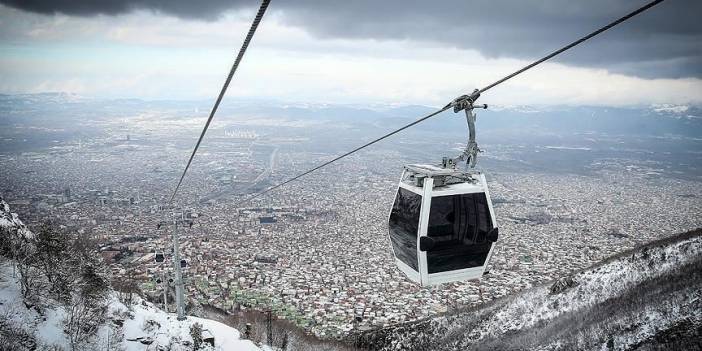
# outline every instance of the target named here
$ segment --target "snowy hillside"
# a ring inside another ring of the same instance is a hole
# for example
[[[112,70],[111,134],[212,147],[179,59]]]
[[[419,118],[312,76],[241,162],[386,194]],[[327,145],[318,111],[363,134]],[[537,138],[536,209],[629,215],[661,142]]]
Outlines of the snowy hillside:
[[[22,221],[18,217],[16,213],[12,213],[8,204],[0,196],[0,230],[9,230],[14,229],[19,236],[24,239],[32,239],[34,236],[32,232],[28,230]]]
[[[479,308],[462,311],[446,316],[370,332],[359,337],[359,346],[385,350],[535,350],[591,350],[610,349],[619,350],[656,348],[669,349],[700,349],[699,339],[702,335],[702,229],[653,243],[619,255],[596,266],[549,285],[538,287],[517,295],[505,298]]]
[[[71,276],[67,291],[60,291],[56,282],[67,277],[39,269],[49,258],[40,259],[31,256],[46,256],[46,242],[41,242],[47,234],[43,232],[37,235],[28,230],[16,214],[11,213],[8,205],[0,197],[0,238],[3,242],[0,258],[0,350],[123,350],[127,351],[148,350],[194,350],[190,327],[196,323],[202,326],[203,350],[242,351],[255,351],[260,350],[253,342],[241,339],[237,330],[215,321],[188,316],[185,321],[177,321],[176,316],[165,312],[136,296],[120,299],[118,293],[107,287],[99,293],[89,290],[96,298],[88,300],[85,292],[93,281],[86,278],[86,270],[99,277],[100,268],[73,267],[69,269],[80,271],[79,275]],[[62,272],[61,261],[56,261],[56,266],[49,266],[51,271]],[[86,259],[80,263],[102,264]],[[61,251],[54,248],[53,252],[59,255]],[[64,244],[66,250],[71,249]]]
[[[241,340],[239,332],[235,329],[216,321],[188,316],[185,321],[177,321],[175,314],[168,314],[148,303],[138,299],[137,303],[129,307],[115,300],[110,306],[113,316],[126,315],[131,318],[126,319],[122,328],[123,336],[122,346],[127,350],[144,350],[142,343],[153,341],[153,345],[168,346],[169,350],[175,348],[173,343],[179,340],[186,345],[192,342],[190,334],[191,324],[198,323],[203,326],[203,334],[213,336],[215,344],[214,350],[233,351],[249,351],[260,350],[254,343],[248,340]],[[191,351],[192,347],[183,347],[183,348]]]
[[[172,350],[192,350],[192,339],[190,335],[190,326],[194,323],[201,323],[205,335],[211,334],[215,341],[215,347],[204,347],[203,350],[243,351],[256,351],[260,349],[250,341],[241,339],[237,330],[215,321],[193,317],[189,317],[184,321],[177,321],[175,315],[165,313],[147,302],[135,297],[131,306],[127,306],[114,296],[109,303],[106,323],[99,328],[96,336],[90,343],[83,345],[83,349],[122,350],[128,351],[165,349]],[[0,318],[13,330],[15,335],[22,335],[26,340],[27,349],[34,345],[44,348],[56,347],[56,349],[71,350],[69,337],[63,332],[65,320],[69,317],[64,307],[46,309],[41,314],[33,309],[28,309],[24,306],[18,279],[13,277],[11,264],[6,260],[0,267]],[[0,350],[8,341],[9,335],[2,333],[0,337]]]

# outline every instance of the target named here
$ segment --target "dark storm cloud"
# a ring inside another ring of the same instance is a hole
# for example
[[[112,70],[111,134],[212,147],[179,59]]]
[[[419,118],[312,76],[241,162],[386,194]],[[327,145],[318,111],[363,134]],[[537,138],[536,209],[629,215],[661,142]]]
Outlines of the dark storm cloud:
[[[369,0],[340,1],[328,0],[273,0],[269,10],[282,12],[282,19],[285,23],[303,28],[314,35],[324,38],[391,39],[423,41],[461,48],[475,49],[489,57],[505,57],[525,59],[534,59],[643,5],[646,1],[636,0],[480,0],[476,1],[460,0],[429,1]],[[574,50],[559,57],[559,61],[575,65],[609,69],[613,71],[645,77],[702,77],[702,22],[699,18],[702,11],[702,0],[667,0],[644,13]],[[121,14],[137,9],[145,9],[189,19],[208,20],[218,19],[225,11],[257,7],[259,2],[249,1],[134,0],[110,1],[32,1],[0,0],[7,5],[43,14],[60,13],[87,16],[98,14]]]

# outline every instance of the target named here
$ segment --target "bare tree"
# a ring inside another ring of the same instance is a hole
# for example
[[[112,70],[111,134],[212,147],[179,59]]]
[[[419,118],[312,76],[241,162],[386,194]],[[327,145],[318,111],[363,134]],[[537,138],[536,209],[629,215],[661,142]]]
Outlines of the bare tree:
[[[103,303],[97,303],[80,294],[75,294],[70,305],[67,308],[67,313],[64,326],[64,332],[68,335],[72,351],[78,350],[95,336],[99,328],[105,321],[107,309],[107,305]]]
[[[34,266],[35,260],[36,249],[34,244],[24,232],[27,228],[19,227],[10,227],[8,228],[0,228],[0,254],[13,260],[13,268],[19,279],[22,294],[26,307],[32,307],[37,303],[36,294],[39,287],[40,279],[40,275]]]
[[[38,302],[38,298],[36,295],[41,285],[41,275],[39,270],[33,265],[32,258],[30,255],[19,255],[15,260],[21,291],[25,304],[28,308],[36,306]]]
[[[35,244],[36,248],[33,261],[33,265],[42,272],[47,284],[47,290],[53,295],[55,299],[62,303],[68,303],[71,297],[70,292],[71,292],[72,272],[73,267],[68,267],[64,263],[71,260],[73,253],[71,249],[71,239],[70,234],[57,229],[55,226],[47,222],[42,225],[37,232],[35,239]]]
[[[16,313],[15,308],[4,308],[0,314],[0,350],[21,350],[25,349],[27,350],[36,349],[37,345],[34,336],[30,334],[10,321],[11,316]]]

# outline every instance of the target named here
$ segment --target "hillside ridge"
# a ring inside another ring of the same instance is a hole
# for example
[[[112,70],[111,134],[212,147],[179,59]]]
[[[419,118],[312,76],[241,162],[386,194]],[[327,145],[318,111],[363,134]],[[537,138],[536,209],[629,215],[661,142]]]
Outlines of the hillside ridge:
[[[624,252],[556,281],[534,287],[520,293],[501,298],[483,305],[457,311],[431,318],[366,332],[357,336],[357,346],[375,350],[569,350],[609,349],[620,350],[679,348],[696,350],[700,348],[696,340],[702,335],[702,230],[698,229],[652,242]]]

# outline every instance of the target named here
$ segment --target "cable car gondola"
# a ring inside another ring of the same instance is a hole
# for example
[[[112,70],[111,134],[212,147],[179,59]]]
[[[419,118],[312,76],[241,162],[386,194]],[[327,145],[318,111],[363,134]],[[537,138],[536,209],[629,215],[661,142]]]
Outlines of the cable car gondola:
[[[647,4],[553,52],[470,94],[461,96],[442,108],[284,181],[258,192],[238,202],[239,206],[285,185],[439,114],[453,107],[454,112],[465,111],[470,131],[470,138],[464,153],[456,159],[444,159],[440,166],[424,165],[409,165],[405,167],[389,217],[389,235],[392,249],[397,265],[411,279],[423,285],[478,278],[484,274],[498,236],[498,229],[484,174],[473,170],[479,150],[475,141],[475,119],[474,108],[488,108],[473,104],[481,94],[521,74],[647,10],[664,0],[653,0]],[[263,0],[261,5],[227,78],[214,105],[169,201],[173,202],[224,95],[271,0]],[[457,163],[466,160],[466,171],[455,170]]]
[[[412,280],[423,285],[428,285],[454,281],[476,279],[483,275],[498,237],[498,230],[485,176],[482,172],[473,170],[479,150],[475,141],[475,116],[473,103],[479,96],[478,91],[469,96],[463,96],[453,102],[455,113],[465,109],[469,130],[469,139],[464,153],[456,159],[444,158],[439,166],[418,164],[405,165],[389,218],[389,237],[397,266]],[[456,169],[458,163],[465,160],[467,168],[463,171]],[[480,107],[487,108],[487,104]]]

